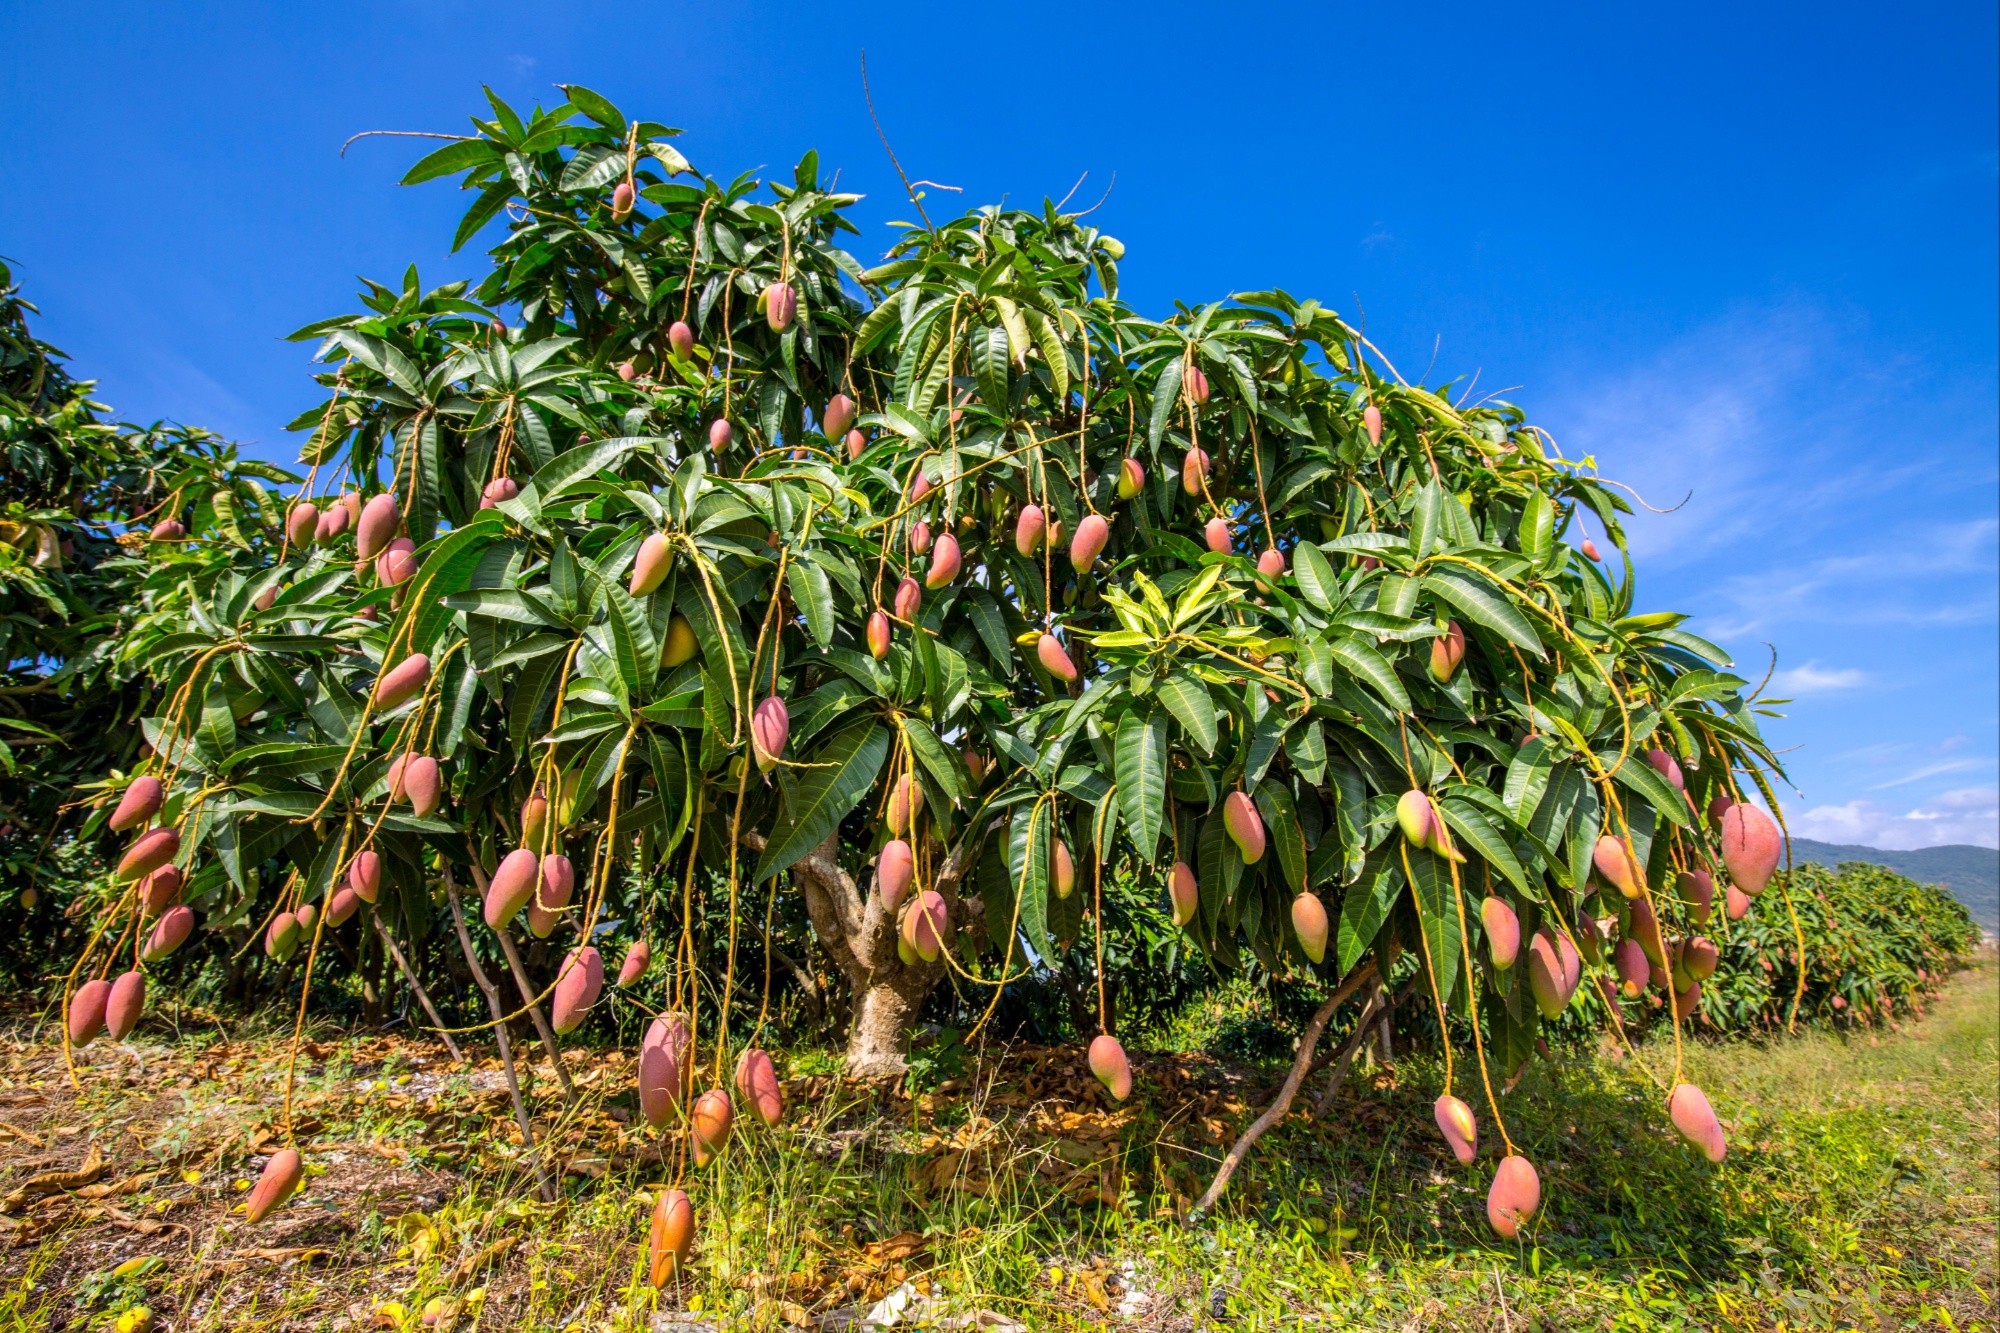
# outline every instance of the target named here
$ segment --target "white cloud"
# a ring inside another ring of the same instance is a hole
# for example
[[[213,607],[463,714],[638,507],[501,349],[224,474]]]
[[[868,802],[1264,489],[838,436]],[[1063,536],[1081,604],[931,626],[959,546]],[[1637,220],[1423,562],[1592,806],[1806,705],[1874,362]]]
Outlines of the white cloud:
[[[1926,766],[1889,781],[1871,786],[1869,790],[1874,791],[1885,790],[1946,773],[1958,772],[1985,766],[1985,761],[1973,759],[1961,759]]]
[[[1924,804],[1899,813],[1865,797],[1839,805],[1821,806],[1787,817],[1791,834],[1826,842],[1870,846],[1888,850],[1906,850],[1948,844],[1971,844],[1990,847],[2000,846],[2000,789],[1981,787],[1949,791]]]
[[[1772,678],[1771,689],[1779,695],[1791,697],[1857,688],[1868,680],[1866,673],[1856,668],[1823,668],[1815,658],[1800,667],[1777,671]]]

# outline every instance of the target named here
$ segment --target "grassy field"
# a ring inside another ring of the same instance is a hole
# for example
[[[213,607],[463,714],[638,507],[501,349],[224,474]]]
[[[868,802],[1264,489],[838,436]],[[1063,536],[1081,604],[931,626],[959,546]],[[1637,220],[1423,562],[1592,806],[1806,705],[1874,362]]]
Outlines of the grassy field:
[[[1521,1245],[1494,1242],[1482,1215],[1495,1135],[1483,1109],[1479,1162],[1458,1168],[1429,1122],[1442,1071],[1420,1056],[1354,1075],[1320,1118],[1302,1110],[1260,1144],[1213,1220],[1187,1227],[1180,1216],[1273,1073],[1192,1056],[1141,1056],[1139,1095],[1112,1106],[1068,1049],[989,1051],[965,1073],[915,1098],[806,1075],[788,1081],[789,1120],[778,1134],[742,1127],[721,1164],[693,1173],[677,1136],[654,1136],[633,1113],[628,1052],[569,1051],[576,1100],[566,1104],[546,1063],[532,1088],[537,1140],[562,1185],[557,1203],[539,1202],[495,1061],[457,1068],[426,1042],[322,1032],[301,1059],[294,1117],[313,1175],[290,1207],[254,1229],[231,1211],[283,1127],[284,1042],[182,1016],[131,1048],[89,1048],[73,1093],[52,1050],[19,1030],[0,1057],[0,1330],[100,1329],[142,1303],[162,1330],[395,1328],[553,1330],[852,1327],[864,1313],[895,1314],[897,1327],[1190,1329],[1995,1328],[2000,976],[1989,954],[1900,1030],[1688,1047],[1685,1064],[1730,1128],[1730,1157],[1710,1168],[1666,1128],[1659,1082],[1672,1073],[1671,1043],[1536,1066],[1502,1102],[1512,1137],[1542,1171],[1545,1207]],[[640,1277],[647,1205],[661,1182],[682,1177],[701,1212],[702,1236],[687,1284],[656,1294]],[[50,1171],[75,1172],[55,1185],[22,1186]]]

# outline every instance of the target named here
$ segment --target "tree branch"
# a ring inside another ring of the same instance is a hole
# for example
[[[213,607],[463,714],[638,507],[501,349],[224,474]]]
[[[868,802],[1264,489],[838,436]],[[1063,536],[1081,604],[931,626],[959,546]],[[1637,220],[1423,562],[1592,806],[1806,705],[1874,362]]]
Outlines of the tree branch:
[[[1372,1034],[1370,1030],[1378,1021],[1383,1021],[1416,991],[1418,977],[1411,977],[1393,999],[1385,999],[1383,991],[1378,987],[1372,989],[1364,1014],[1337,1053],[1334,1072],[1314,1105],[1314,1116],[1321,1115],[1331,1106],[1354,1056]]]
[[[493,1018],[497,1046],[524,1146],[536,1175],[540,1194],[545,1202],[555,1202],[555,1189],[536,1150],[529,1117],[517,1078],[505,1022],[505,1010],[500,1000],[498,991],[477,960],[458,899],[449,865],[442,876],[450,909],[461,948],[476,984],[484,995]]]
[[[369,908],[368,916],[386,949],[406,980],[446,1046],[454,1063],[465,1064],[465,1058],[450,1032],[445,1030],[447,1026],[418,979],[413,969],[374,910]]]
[[[562,1060],[555,1036],[536,1000],[537,992],[532,984],[509,932],[503,928],[495,931],[520,993],[561,1086],[566,1103],[573,1106],[576,1101],[576,1092]]]
[[[1208,1212],[1226,1188],[1228,1181],[1256,1141],[1285,1115],[1312,1061],[1319,1038],[1335,1010],[1362,984],[1375,974],[1375,962],[1371,959],[1360,965],[1345,978],[1315,1013],[1305,1029],[1291,1069],[1274,1104],[1246,1129],[1227,1153],[1212,1183],[1191,1212],[1191,1219],[1197,1219]]]

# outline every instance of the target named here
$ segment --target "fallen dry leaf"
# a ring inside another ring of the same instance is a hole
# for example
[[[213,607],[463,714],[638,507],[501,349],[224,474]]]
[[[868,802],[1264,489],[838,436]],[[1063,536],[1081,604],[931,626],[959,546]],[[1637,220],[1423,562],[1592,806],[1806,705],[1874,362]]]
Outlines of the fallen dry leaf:
[[[454,1283],[464,1282],[483,1269],[504,1257],[515,1245],[519,1238],[511,1235],[489,1245],[462,1261],[453,1271],[450,1281]]]
[[[40,1173],[31,1177],[0,1201],[0,1212],[15,1212],[32,1197],[78,1189],[95,1181],[104,1173],[105,1166],[94,1143],[82,1166],[73,1171],[53,1171]]]
[[[317,1258],[326,1257],[330,1251],[316,1247],[298,1247],[294,1248],[257,1248],[235,1251],[238,1258],[253,1258],[278,1263],[308,1263]]]
[[[102,1182],[81,1188],[76,1191],[80,1198],[97,1199],[137,1193],[160,1175],[156,1170],[136,1174],[111,1183]]]
[[[926,1247],[926,1241],[920,1233],[906,1230],[886,1239],[868,1243],[863,1248],[864,1255],[873,1263],[884,1264],[909,1258],[922,1252]]]

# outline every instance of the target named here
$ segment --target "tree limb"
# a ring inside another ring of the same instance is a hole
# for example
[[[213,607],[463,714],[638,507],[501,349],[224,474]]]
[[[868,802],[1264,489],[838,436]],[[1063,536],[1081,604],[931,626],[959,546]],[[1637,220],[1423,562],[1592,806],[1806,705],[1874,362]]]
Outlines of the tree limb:
[[[443,877],[450,909],[462,951],[476,983],[485,997],[494,1021],[494,1030],[498,1049],[524,1146],[535,1171],[540,1194],[545,1202],[555,1202],[555,1188],[535,1147],[530,1121],[516,1073],[505,1023],[505,1010],[500,1000],[498,991],[477,960],[458,899],[450,869],[447,864]]]
[[[1191,1219],[1199,1218],[1208,1212],[1226,1188],[1229,1180],[1249,1150],[1261,1136],[1284,1117],[1312,1061],[1319,1038],[1335,1010],[1362,984],[1375,974],[1375,962],[1371,959],[1361,964],[1344,979],[1315,1013],[1305,1029],[1291,1069],[1274,1104],[1255,1120],[1230,1148],[1209,1187],[1191,1213]]]
[[[1416,989],[1418,977],[1411,977],[1393,999],[1385,999],[1383,991],[1378,987],[1372,989],[1364,1014],[1336,1054],[1334,1072],[1314,1105],[1314,1116],[1321,1115],[1330,1107],[1354,1056],[1372,1034],[1370,1030],[1377,1021],[1385,1021]]]
[[[410,965],[376,912],[371,908],[367,914],[386,949],[406,980],[446,1046],[454,1063],[465,1064],[465,1057],[450,1033],[445,1030],[447,1026]]]
[[[532,984],[509,932],[503,928],[495,931],[518,988],[562,1089],[566,1104],[575,1105],[576,1092],[565,1067],[554,1034],[536,1000],[537,992]]]

